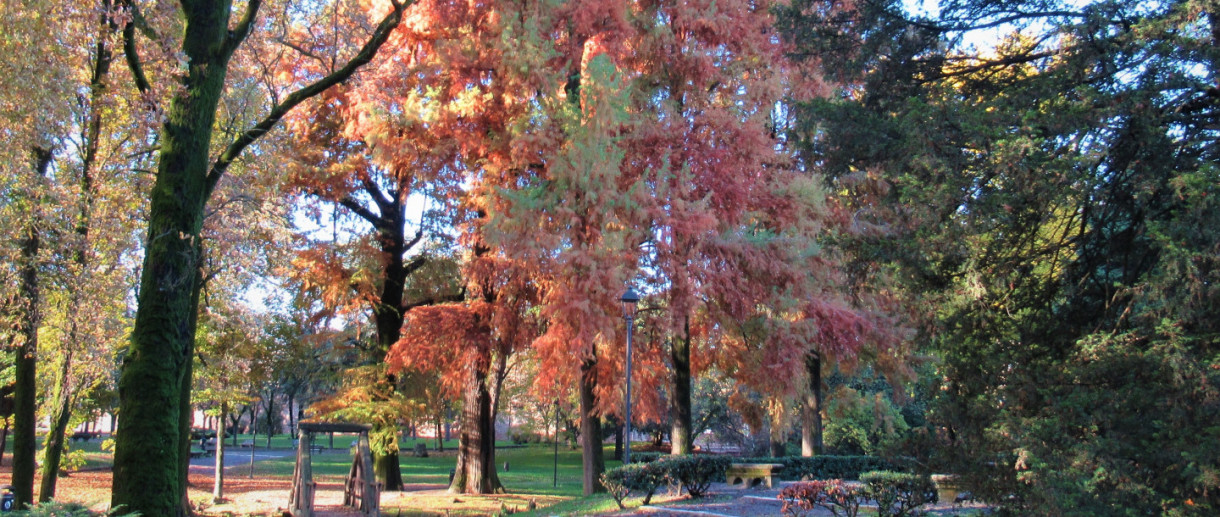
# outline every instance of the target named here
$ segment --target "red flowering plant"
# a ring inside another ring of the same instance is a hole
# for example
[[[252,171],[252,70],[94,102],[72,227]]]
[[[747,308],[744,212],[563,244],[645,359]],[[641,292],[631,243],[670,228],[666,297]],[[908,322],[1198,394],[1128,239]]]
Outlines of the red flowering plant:
[[[840,479],[830,479],[795,483],[784,488],[777,497],[783,501],[782,513],[786,516],[801,517],[818,507],[828,510],[836,517],[857,517],[861,503],[866,497],[863,491],[858,487],[845,484]]]

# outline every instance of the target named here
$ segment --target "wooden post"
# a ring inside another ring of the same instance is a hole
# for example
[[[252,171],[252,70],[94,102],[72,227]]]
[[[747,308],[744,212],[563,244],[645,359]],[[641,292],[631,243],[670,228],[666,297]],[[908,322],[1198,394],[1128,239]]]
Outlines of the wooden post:
[[[299,433],[296,462],[294,470],[293,481],[289,505],[293,517],[312,517],[314,506],[314,484],[312,480],[311,452],[309,446],[313,434],[302,429]]]
[[[379,508],[380,491],[373,470],[369,440],[367,431],[360,434],[359,450],[359,458],[361,462],[362,475],[360,480],[362,491],[359,508],[365,516],[375,517],[380,515]]]

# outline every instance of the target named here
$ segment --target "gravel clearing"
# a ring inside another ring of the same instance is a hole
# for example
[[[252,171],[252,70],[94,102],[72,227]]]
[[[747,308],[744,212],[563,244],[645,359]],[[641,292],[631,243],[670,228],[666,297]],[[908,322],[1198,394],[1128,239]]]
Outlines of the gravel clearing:
[[[754,488],[744,489],[723,484],[713,484],[707,495],[699,500],[684,498],[632,509],[614,515],[644,515],[670,517],[741,517],[750,516],[773,517],[782,516],[782,502],[777,498],[781,489],[794,482],[777,482],[773,488]],[[951,501],[926,506],[922,508],[930,515],[979,515],[985,513],[988,508],[985,504],[973,503],[954,505]],[[817,509],[804,515],[820,517],[833,515],[828,510]]]

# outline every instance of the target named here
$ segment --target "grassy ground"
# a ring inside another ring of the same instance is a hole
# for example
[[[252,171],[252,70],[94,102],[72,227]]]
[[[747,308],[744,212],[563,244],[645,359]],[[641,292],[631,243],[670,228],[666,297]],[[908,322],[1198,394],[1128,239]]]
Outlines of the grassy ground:
[[[498,449],[496,455],[497,471],[503,484],[510,492],[531,495],[569,497],[581,495],[581,451],[561,447],[558,452],[558,466],[553,448],[539,445],[518,448]],[[448,484],[449,471],[455,467],[455,452],[451,449],[443,453],[431,451],[428,458],[418,458],[405,453],[400,460],[405,485],[409,486],[424,485],[444,486]],[[352,457],[345,449],[312,454],[312,469],[315,477],[321,481],[341,481],[351,467]],[[255,462],[255,477],[291,477],[296,458],[287,457],[279,459]],[[617,467],[621,462],[607,459],[607,468]],[[509,471],[503,471],[504,463],[508,463]],[[612,452],[608,446],[606,456],[610,456]]]
[[[486,515],[498,513],[503,510],[524,511],[532,501],[542,511],[537,515],[605,513],[617,509],[612,499],[604,495],[581,499],[581,451],[560,446],[557,456],[552,446],[542,445],[529,446],[498,449],[496,456],[497,472],[508,494],[488,496],[454,495],[446,492],[450,471],[456,464],[456,449],[450,447],[439,453],[430,449],[428,458],[418,458],[406,452],[401,456],[400,463],[406,489],[401,492],[386,492],[382,498],[382,511],[405,515]],[[311,455],[313,480],[336,491],[351,467],[352,457],[347,449],[340,448]],[[253,476],[254,480],[290,480],[296,460],[291,457],[255,462]],[[230,476],[245,480],[251,476],[246,466],[230,468]],[[619,462],[607,458],[607,468],[618,466]],[[612,457],[612,446],[606,446],[606,458]],[[402,450],[408,451],[413,444],[408,440]],[[341,445],[350,445],[350,439],[345,439]],[[214,510],[223,511],[225,507],[217,506]],[[340,446],[340,440],[336,436],[335,445]],[[506,472],[503,467],[506,461],[509,467]],[[244,449],[233,452],[240,456]],[[317,445],[328,445],[320,440]]]
[[[446,492],[450,471],[456,463],[456,441],[446,441],[444,453],[435,451],[435,440],[427,440],[429,458],[418,458],[411,455],[416,440],[405,438],[400,445],[403,452],[400,460],[406,491],[383,494],[383,510],[402,515],[486,515],[499,513],[503,510],[524,511],[532,502],[538,509],[533,515],[612,513],[617,509],[613,500],[604,494],[587,498],[581,497],[581,451],[561,445],[557,454],[549,443],[518,446],[505,442],[497,450],[495,467],[508,494],[489,496],[452,495]],[[282,458],[254,462],[253,479],[247,465],[228,468],[226,485],[234,485],[230,492],[236,500],[246,484],[260,490],[256,502],[272,509],[282,505],[272,497],[286,496],[295,461],[294,455]],[[355,436],[335,435],[333,443],[335,448],[311,455],[314,480],[337,491],[351,466],[352,458],[349,448]],[[103,439],[68,443],[71,450],[80,450],[85,459],[84,470],[104,469],[112,463],[112,453],[102,449]],[[286,435],[272,437],[271,448],[292,449],[292,439]],[[266,447],[266,436],[239,435],[237,444],[253,439],[258,449]],[[226,440],[226,453],[240,458],[251,449],[231,447],[231,437]],[[613,446],[606,446],[607,469],[621,464],[611,459]],[[66,484],[86,476],[82,472],[65,479],[65,493],[73,492]],[[331,443],[327,435],[315,438],[315,445],[329,447]],[[202,490],[210,489],[210,482],[202,479],[194,483]],[[253,509],[248,502],[233,514],[242,515]],[[97,492],[105,491],[108,481],[97,481]],[[210,510],[227,511],[222,504]],[[200,494],[206,506],[213,506]],[[106,496],[94,495],[102,502]],[[108,470],[97,473],[109,476]]]

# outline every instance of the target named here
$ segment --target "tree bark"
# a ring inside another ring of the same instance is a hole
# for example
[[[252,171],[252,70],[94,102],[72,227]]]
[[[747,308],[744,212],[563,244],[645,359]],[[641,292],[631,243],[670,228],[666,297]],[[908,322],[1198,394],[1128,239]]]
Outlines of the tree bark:
[[[266,448],[271,449],[271,440],[274,433],[274,428],[275,424],[274,419],[278,416],[275,410],[274,401],[275,392],[273,388],[270,392],[266,400],[267,404],[265,415],[265,420],[267,427],[266,431],[267,435]]]
[[[224,484],[224,466],[225,448],[223,439],[225,431],[226,417],[228,413],[228,402],[221,402],[218,420],[216,443],[214,476],[213,497],[213,503],[218,504],[222,502],[224,498],[223,486]]]
[[[370,440],[377,440],[377,444],[372,453],[374,462],[374,471],[378,480],[385,484],[385,490],[401,490],[403,486],[403,481],[399,464],[399,457],[397,444],[398,440],[397,428],[392,426],[375,426],[370,433]],[[392,453],[380,454],[374,451],[378,449],[384,450],[391,449]]]
[[[191,404],[191,390],[193,382],[193,369],[194,339],[186,352],[185,364],[182,369],[178,392],[178,427],[179,431],[177,469],[178,484],[179,490],[178,494],[180,515],[193,515],[187,489],[189,477],[191,440],[193,421],[193,408]],[[192,306],[197,307],[202,287],[201,270],[197,269],[196,282],[196,287],[194,291]],[[198,311],[193,311],[188,324],[191,329],[196,329]]]
[[[150,197],[144,260],[138,294],[138,305],[130,347],[119,378],[120,405],[112,490],[112,507],[159,517],[184,513],[185,486],[179,472],[186,464],[182,451],[189,451],[189,440],[184,440],[182,422],[189,421],[189,381],[189,364],[194,340],[199,241],[205,203],[229,164],[248,146],[268,131],[293,107],[345,79],[371,59],[400,20],[403,6],[392,0],[393,8],[355,58],[328,76],[286,96],[263,120],[232,142],[214,164],[208,159],[216,113],[231,56],[253,27],[261,0],[251,0],[241,21],[231,28],[232,3],[224,0],[181,1],[184,34],[181,40],[187,70],[178,79],[179,92],[172,98],[162,130],[157,175]],[[130,51],[125,54],[141,91],[149,87],[140,67],[138,55]],[[124,33],[133,49],[134,25],[129,24]]]
[[[443,441],[445,437],[443,432],[443,428],[442,419],[441,413],[438,413],[435,422],[436,432],[437,452],[443,452],[444,448]]]
[[[692,450],[691,370],[691,338],[689,316],[685,320],[683,336],[671,342],[671,358],[673,367],[674,389],[672,399],[671,454],[678,455],[690,454]]]
[[[229,8],[222,2],[190,2],[182,4],[185,26],[183,48],[187,63],[182,92],[173,98],[162,131],[158,171],[150,198],[149,223],[132,343],[119,379],[120,408],[114,465],[112,506],[147,515],[171,516],[183,514],[184,487],[181,481],[182,452],[189,449],[182,436],[183,412],[190,408],[181,404],[184,379],[196,331],[191,325],[199,260],[197,247],[208,192],[209,152],[217,105],[225,83],[229,54],[216,49],[228,39]]]
[[[54,412],[51,418],[51,427],[48,431],[48,436],[45,442],[44,455],[38,499],[39,502],[47,502],[54,498],[61,461],[67,427],[71,416],[72,401],[69,385],[69,374],[72,362],[72,352],[69,348],[62,360],[56,386],[56,391],[54,399]]]
[[[92,176],[99,149],[103,118],[101,106],[108,88],[107,79],[114,58],[108,42],[118,28],[112,17],[112,0],[103,0],[98,27],[98,33],[93,56],[93,70],[90,81],[90,89],[88,122],[82,132],[83,151],[79,184],[80,206],[75,227],[76,239],[72,255],[79,277],[69,285],[72,311],[81,310],[81,288],[87,277],[89,235],[94,194]],[[56,385],[55,408],[45,448],[41,482],[38,499],[43,503],[54,498],[65,442],[66,430],[75,401],[71,372],[73,352],[81,339],[75,317],[69,324],[70,328],[64,345],[66,349]]]
[[[15,363],[14,417],[12,481],[16,509],[22,509],[25,505],[33,503],[33,483],[36,459],[36,381],[38,334],[41,319],[38,257],[41,247],[37,196],[31,191],[25,198],[29,212],[21,240],[19,292],[20,299],[16,305],[16,318],[20,345],[16,348]],[[35,146],[31,149],[33,170],[39,180],[45,178],[53,155],[50,149]]]
[[[464,393],[464,403],[462,411],[462,422],[459,438],[458,458],[454,478],[449,488],[449,493],[484,494],[504,493],[504,489],[498,477],[495,466],[495,434],[492,398],[487,384],[488,376],[484,367],[472,366]]]
[[[613,459],[621,462],[623,457],[625,426],[620,423],[618,423],[615,428],[614,435],[615,439],[614,448]]]
[[[606,491],[600,479],[605,467],[601,439],[602,433],[600,417],[594,414],[595,396],[595,389],[597,384],[596,359],[586,359],[581,365],[580,406],[580,427],[582,450],[582,463],[583,467],[582,484],[583,494],[587,496]]]
[[[822,406],[822,388],[820,355],[814,352],[807,354],[805,361],[809,382],[808,388],[803,395],[804,400],[801,408],[802,428],[802,456],[807,457],[824,454],[823,437],[823,424],[821,416]]]
[[[4,453],[6,449],[11,422],[9,417],[4,419],[4,424],[2,429],[0,429],[0,466],[3,466]]]
[[[288,425],[288,434],[291,436],[298,436],[296,429],[295,413],[293,408],[294,404],[294,390],[286,390],[286,397],[287,407],[286,405],[289,420]]]

